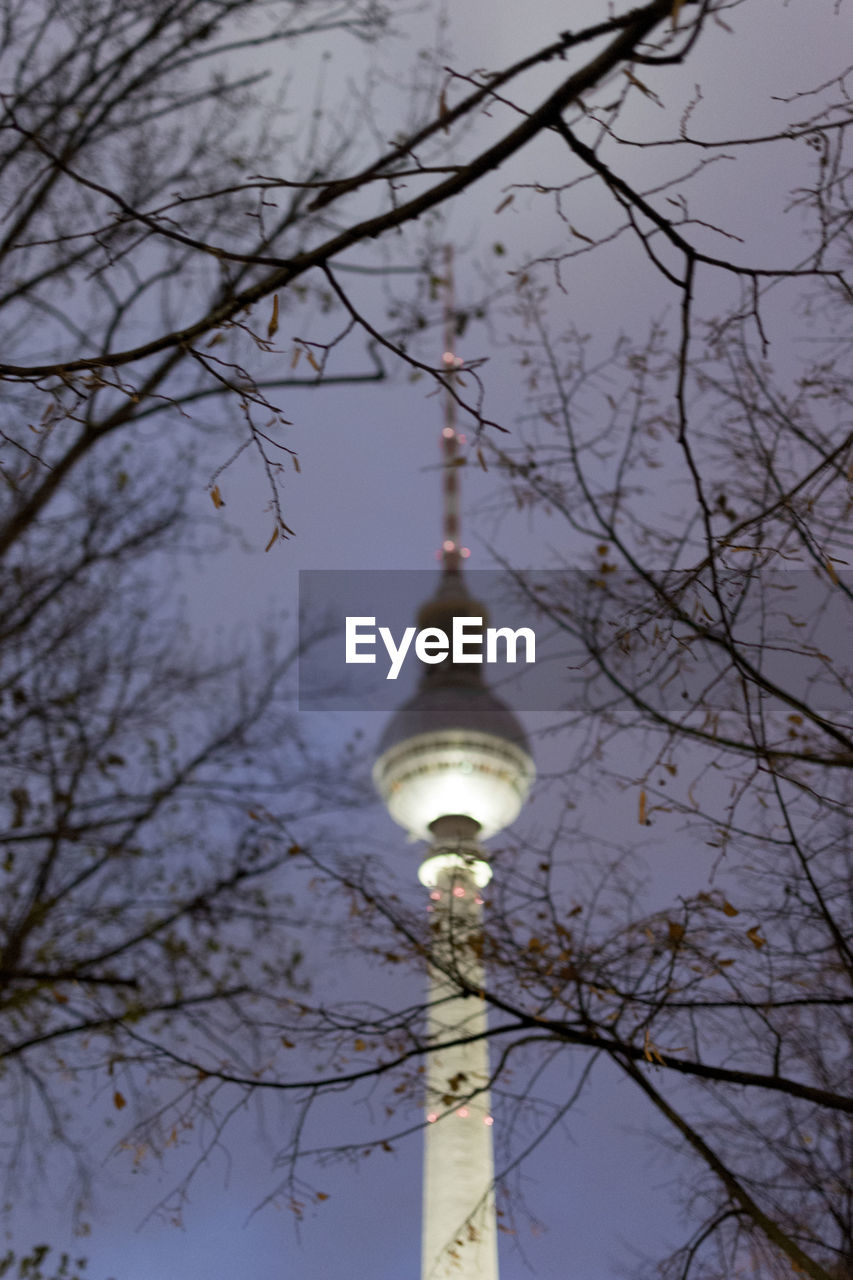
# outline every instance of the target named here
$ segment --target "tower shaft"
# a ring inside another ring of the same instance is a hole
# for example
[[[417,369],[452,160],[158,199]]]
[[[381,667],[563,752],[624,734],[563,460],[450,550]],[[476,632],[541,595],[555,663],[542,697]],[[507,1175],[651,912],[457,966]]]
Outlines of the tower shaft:
[[[493,1148],[490,1105],[486,1002],[479,994],[483,984],[482,945],[482,907],[473,870],[457,858],[432,873],[432,963],[429,969],[429,1056],[427,1079],[422,1256],[422,1280],[498,1280]]]
[[[458,443],[456,401],[449,388],[458,363],[455,352],[455,315],[453,273],[453,249],[449,243],[445,248],[445,325],[443,362],[447,387],[444,397],[444,423],[441,437],[443,478],[442,488],[443,502],[441,560],[446,572],[457,573],[461,564],[459,501]]]

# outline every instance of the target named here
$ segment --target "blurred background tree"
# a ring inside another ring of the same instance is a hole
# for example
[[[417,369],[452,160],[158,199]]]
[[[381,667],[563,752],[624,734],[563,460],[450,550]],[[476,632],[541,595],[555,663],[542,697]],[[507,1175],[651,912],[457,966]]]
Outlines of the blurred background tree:
[[[199,646],[169,588],[171,554],[225,546],[223,469],[245,450],[260,457],[272,510],[271,544],[289,537],[285,482],[295,480],[287,390],[422,376],[449,385],[433,347],[444,297],[436,211],[471,207],[500,172],[494,217],[522,208],[536,229],[522,249],[480,233],[490,272],[458,293],[456,331],[504,360],[468,359],[450,387],[470,425],[469,461],[487,470],[504,534],[514,507],[533,524],[562,585],[535,594],[543,617],[587,654],[582,679],[568,680],[558,751],[541,746],[553,822],[507,845],[482,947],[493,1008],[494,1094],[513,1122],[501,1127],[506,1223],[521,1215],[520,1162],[573,1108],[595,1063],[611,1062],[652,1106],[679,1155],[688,1237],[658,1265],[665,1276],[850,1276],[850,806],[849,525],[851,477],[849,91],[843,68],[772,101],[772,124],[721,129],[693,79],[705,42],[764,21],[761,3],[664,0],[593,17],[499,69],[456,71],[443,48],[403,85],[389,76],[341,92],[324,76],[321,39],[391,40],[410,15],[369,1],[2,4],[2,331],[0,761],[3,778],[2,1076],[11,1185],[40,1167],[47,1133],[65,1145],[83,1196],[92,1170],[74,1127],[74,1089],[88,1079],[133,1140],[164,1151],[202,1111],[216,1142],[235,1107],[265,1090],[299,1097],[282,1185],[296,1211],[318,1192],[302,1179],[306,1109],[366,1082],[386,1091],[387,1122],[338,1152],[372,1151],[418,1125],[423,1010],[410,994],[369,1008],[330,1004],[303,985],[300,932],[318,925],[304,899],[282,893],[283,862],[345,888],[351,943],[394,972],[421,971],[429,935],[368,861],[335,862],[340,829],[319,819],[361,799],[350,765],[309,748],[287,706],[289,654]],[[641,829],[708,851],[701,884],[664,895],[644,890],[628,834],[602,830],[602,803],[628,791]],[[612,299],[620,333],[591,336],[578,316],[581,291]],[[830,46],[838,17],[828,3],[811,22]],[[280,62],[309,73],[310,89],[266,72]],[[526,401],[516,421],[499,363]],[[192,495],[209,490],[209,521],[200,521]],[[761,201],[745,183],[765,166]]]

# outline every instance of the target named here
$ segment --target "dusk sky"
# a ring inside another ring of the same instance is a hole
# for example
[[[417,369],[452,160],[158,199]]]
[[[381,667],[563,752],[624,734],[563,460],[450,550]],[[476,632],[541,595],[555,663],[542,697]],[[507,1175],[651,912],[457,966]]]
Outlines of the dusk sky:
[[[196,1178],[180,1227],[158,1208],[193,1158],[200,1132],[166,1155],[161,1167],[115,1146],[127,1129],[92,1081],[76,1086],[97,1168],[88,1236],[74,1237],[62,1174],[52,1177],[54,1191],[23,1190],[11,1239],[19,1248],[41,1239],[89,1258],[88,1280],[233,1280],[332,1280],[339,1277],[408,1280],[419,1273],[422,1141],[417,1134],[351,1168],[346,1162],[311,1171],[311,1182],[329,1196],[296,1224],[288,1209],[264,1203],[276,1181],[277,1126],[286,1124],[287,1100],[246,1109]],[[218,478],[228,522],[240,533],[214,556],[183,557],[169,591],[184,598],[193,635],[226,651],[271,625],[295,638],[300,569],[432,569],[440,536],[440,400],[426,380],[413,381],[386,355],[387,382],[277,392],[299,462],[283,485],[283,514],[296,535],[264,552],[272,526],[262,468],[244,455]],[[520,1178],[529,1210],[501,1240],[501,1280],[610,1280],[682,1240],[677,1195],[678,1157],[647,1137],[657,1124],[628,1081],[604,1062],[576,1108],[525,1165]],[[732,5],[706,33],[684,67],[637,73],[654,91],[630,93],[618,121],[622,134],[650,138],[677,133],[679,117],[701,83],[702,100],[691,120],[696,133],[717,139],[777,129],[792,109],[771,98],[789,96],[840,73],[850,42],[849,14],[826,0],[780,5],[777,0],[750,0]],[[519,365],[521,321],[503,316],[525,263],[558,249],[567,229],[536,184],[559,185],[573,175],[558,138],[547,136],[446,209],[430,233],[435,244],[454,243],[456,300],[462,306],[502,289],[495,323],[473,323],[457,346],[464,359],[484,359],[485,413],[512,432],[529,430],[536,404]],[[293,69],[293,93],[306,97],[322,71],[330,100],[344,104],[375,66],[390,77],[377,90],[381,134],[403,110],[408,71],[441,32],[446,63],[462,73],[503,66],[564,30],[605,18],[605,0],[534,0],[524,7],[497,0],[464,0],[454,5],[396,5],[395,36],[375,49],[341,37],[315,38]],[[638,828],[635,795],[629,788],[575,794],[562,772],[566,743],[545,731],[555,717],[525,715],[541,778],[506,846],[544,846],[570,799],[603,845],[631,844],[649,871],[648,904],[655,908],[709,883],[708,849],[691,846],[679,826]],[[549,288],[544,309],[553,328],[578,327],[602,360],[623,331],[640,340],[654,321],[672,323],[678,304],[635,243],[625,237],[564,267],[562,292],[547,265],[536,267],[536,279]],[[792,141],[788,158],[780,147],[712,167],[692,187],[690,213],[741,238],[726,250],[772,262],[796,257],[798,214],[781,212],[808,149]],[[462,469],[463,533],[473,571],[506,560],[513,568],[587,567],[591,551],[561,523],[513,507],[498,467],[483,471],[471,450]],[[375,851],[416,902],[418,853],[377,803],[341,829],[354,848]],[[353,1000],[380,980],[358,960],[348,972],[318,937],[307,967],[316,987]],[[302,712],[303,731],[333,745],[358,728],[367,744],[377,741],[385,716]],[[356,1121],[369,1134],[376,1120],[366,1093],[342,1095],[317,1115],[317,1139],[330,1143]],[[567,220],[579,235],[598,234],[612,212],[601,191],[588,184],[567,196]],[[288,368],[295,339],[322,341],[327,321],[306,309],[283,311],[275,369]],[[637,150],[624,157],[624,170],[646,190],[688,164],[682,156]],[[206,485],[228,454],[227,441],[212,435],[191,500],[206,521],[214,514]],[[800,319],[785,301],[770,311],[771,352],[797,352]],[[562,1054],[540,1082],[545,1096],[564,1096],[577,1082],[584,1060]],[[596,876],[589,849],[563,853],[566,893],[583,892]],[[514,100],[526,108],[566,72],[549,64],[522,83]],[[371,366],[362,346],[351,340],[335,371],[366,372]],[[441,352],[440,299],[417,351]],[[709,282],[704,311],[732,302],[733,285]],[[367,307],[380,304],[380,285],[346,280]],[[418,1000],[414,978],[389,984],[390,999]],[[388,260],[406,266],[409,241],[387,239]],[[277,53],[276,76],[290,74],[287,48]],[[496,125],[503,127],[512,107],[494,107]],[[342,259],[356,265],[366,257],[358,247]],[[406,276],[390,281],[403,294]]]

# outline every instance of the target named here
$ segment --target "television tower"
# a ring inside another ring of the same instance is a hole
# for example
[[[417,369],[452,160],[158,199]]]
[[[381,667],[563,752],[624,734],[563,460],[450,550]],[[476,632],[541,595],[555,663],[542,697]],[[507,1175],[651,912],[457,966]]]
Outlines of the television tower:
[[[416,693],[392,717],[381,738],[373,777],[391,816],[414,837],[430,844],[417,876],[429,893],[431,952],[428,973],[428,1043],[421,1280],[498,1280],[497,1231],[494,1191],[493,1120],[490,1109],[487,1022],[482,955],[482,891],[493,876],[483,841],[515,821],[536,773],[524,731],[512,712],[484,683],[481,665],[453,663],[451,656],[425,669]],[[446,386],[442,435],[443,516],[440,581],[435,595],[419,609],[418,628],[435,627],[451,635],[454,616],[477,617],[487,626],[486,609],[468,594],[461,570],[468,553],[460,544],[458,496],[459,463],[456,403],[449,389],[462,363],[455,355],[455,320],[452,289],[452,250],[446,248],[446,296],[444,365]]]

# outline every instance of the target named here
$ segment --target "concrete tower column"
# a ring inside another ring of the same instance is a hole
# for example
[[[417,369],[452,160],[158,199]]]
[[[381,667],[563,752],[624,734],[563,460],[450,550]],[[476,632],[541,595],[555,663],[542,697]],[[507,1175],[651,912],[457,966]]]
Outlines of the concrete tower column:
[[[422,1252],[422,1280],[498,1280],[492,1120],[488,1088],[489,1074],[486,1003],[479,993],[483,990],[481,891],[492,874],[475,837],[479,824],[470,818],[450,816],[432,823],[434,843],[418,877],[430,889],[431,951],[428,982],[428,1037],[433,1049],[428,1058],[425,1107],[426,1115]]]

